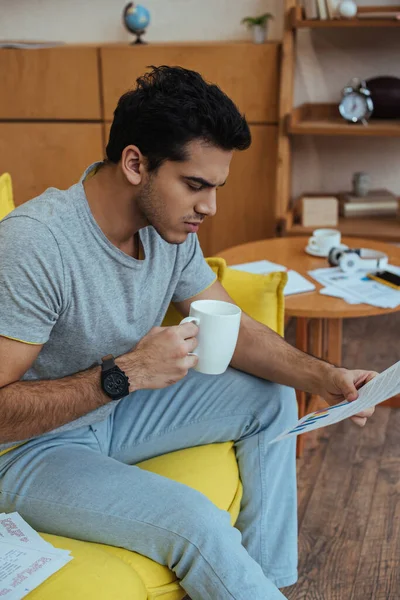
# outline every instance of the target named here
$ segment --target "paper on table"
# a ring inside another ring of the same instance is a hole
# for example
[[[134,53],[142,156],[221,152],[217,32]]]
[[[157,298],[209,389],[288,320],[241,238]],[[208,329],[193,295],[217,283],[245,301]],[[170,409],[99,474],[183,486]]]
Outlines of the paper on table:
[[[336,286],[327,286],[327,287],[320,289],[320,294],[343,299],[350,304],[359,304],[363,302],[360,299],[350,295],[343,290],[335,287]]]
[[[383,308],[394,308],[400,305],[400,292],[389,287],[369,279],[366,276],[369,270],[361,269],[353,273],[346,273],[341,270],[339,266],[335,268],[324,268],[311,271],[309,273],[313,278],[323,285],[329,288],[334,287],[342,291],[344,295],[344,299],[351,298],[360,302]],[[387,268],[395,273],[398,269],[391,265]]]
[[[302,293],[315,290],[315,285],[307,279],[295,271],[287,269],[285,266],[265,260],[256,261],[232,266],[230,268],[237,270],[249,272],[256,274],[265,274],[280,271],[286,271],[288,274],[288,281],[283,292],[285,296],[299,293]]]
[[[269,443],[273,443],[310,431],[333,424],[355,415],[364,410],[374,406],[400,393],[400,360],[359,389],[359,395],[358,399],[352,402],[345,401],[339,404],[311,413],[300,419],[294,427],[285,431]]]

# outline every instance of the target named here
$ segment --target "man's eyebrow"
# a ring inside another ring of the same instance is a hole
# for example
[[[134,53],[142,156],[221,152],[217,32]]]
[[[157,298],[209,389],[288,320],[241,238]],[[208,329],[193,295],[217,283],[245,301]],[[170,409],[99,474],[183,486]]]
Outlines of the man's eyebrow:
[[[221,187],[225,185],[226,181],[219,185],[211,183],[203,178],[194,176],[183,176],[184,180],[189,180],[200,184],[204,187],[211,188],[217,187]]]

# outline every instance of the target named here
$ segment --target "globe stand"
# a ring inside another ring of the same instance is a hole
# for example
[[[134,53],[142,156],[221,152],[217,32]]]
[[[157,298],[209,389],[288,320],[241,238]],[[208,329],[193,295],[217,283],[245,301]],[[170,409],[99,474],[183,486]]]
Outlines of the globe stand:
[[[143,44],[147,44],[147,42],[142,40],[141,37],[141,36],[145,34],[145,30],[140,30],[134,32],[136,36],[137,36],[135,41],[131,42],[131,45]]]

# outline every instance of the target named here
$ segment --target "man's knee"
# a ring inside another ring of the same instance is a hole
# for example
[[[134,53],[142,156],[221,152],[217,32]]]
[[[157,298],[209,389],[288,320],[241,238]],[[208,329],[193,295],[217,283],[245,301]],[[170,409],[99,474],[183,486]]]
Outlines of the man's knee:
[[[251,388],[247,397],[249,402],[255,402],[255,412],[257,417],[265,426],[273,423],[283,430],[295,424],[298,418],[298,406],[294,389],[287,386],[272,382],[256,377],[252,377]]]

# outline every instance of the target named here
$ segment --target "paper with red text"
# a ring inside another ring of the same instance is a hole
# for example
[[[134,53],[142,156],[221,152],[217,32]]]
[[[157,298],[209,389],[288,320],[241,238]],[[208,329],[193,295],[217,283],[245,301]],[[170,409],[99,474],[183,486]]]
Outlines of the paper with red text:
[[[40,535],[26,523],[18,513],[3,514],[0,517],[0,599],[5,598],[9,600],[18,600],[23,598],[30,592],[69,562],[72,558],[67,550],[62,550],[55,548],[49,543],[42,539]]]

